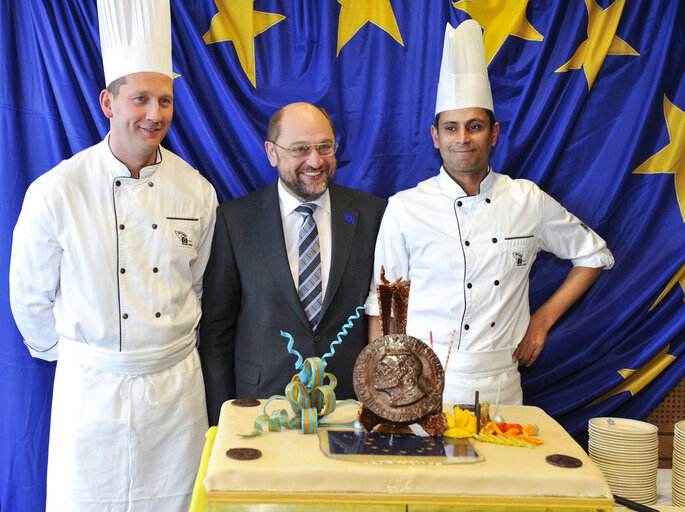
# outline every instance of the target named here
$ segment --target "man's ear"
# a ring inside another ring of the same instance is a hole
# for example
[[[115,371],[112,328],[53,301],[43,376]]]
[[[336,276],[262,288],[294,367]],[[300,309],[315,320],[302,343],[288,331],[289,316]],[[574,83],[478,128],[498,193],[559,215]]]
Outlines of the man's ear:
[[[267,156],[272,167],[277,167],[278,162],[278,158],[274,144],[270,141],[265,141],[265,148]]]
[[[495,122],[492,128],[491,139],[491,147],[494,147],[497,143],[500,126],[499,122]]]
[[[435,148],[439,149],[440,148],[438,136],[438,129],[435,125],[431,125],[431,134]]]
[[[105,116],[110,120],[113,116],[113,103],[114,99],[112,94],[108,89],[103,89],[100,94],[99,100],[101,108]]]

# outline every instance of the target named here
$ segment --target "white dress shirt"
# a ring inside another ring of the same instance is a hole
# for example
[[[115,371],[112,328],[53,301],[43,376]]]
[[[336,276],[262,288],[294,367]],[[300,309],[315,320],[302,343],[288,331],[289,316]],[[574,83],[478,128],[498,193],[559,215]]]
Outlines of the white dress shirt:
[[[303,216],[295,210],[302,202],[287,191],[279,178],[278,187],[279,202],[287,255],[294,286],[297,288],[299,271],[298,263],[299,253],[299,231],[303,221]],[[313,201],[307,202],[318,205],[313,214],[318,229],[321,264],[322,282],[322,297],[325,297],[330,269],[331,253],[331,211],[330,194],[328,188],[320,197]]]

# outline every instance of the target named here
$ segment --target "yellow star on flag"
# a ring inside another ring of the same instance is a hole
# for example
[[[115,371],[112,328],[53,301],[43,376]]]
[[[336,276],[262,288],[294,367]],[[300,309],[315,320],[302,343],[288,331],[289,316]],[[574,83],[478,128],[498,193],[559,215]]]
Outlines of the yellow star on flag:
[[[369,22],[384,30],[397,41],[400,45],[404,46],[402,39],[392,7],[389,0],[337,0],[341,5],[339,18],[337,52],[338,57],[343,47],[365,24]]]
[[[669,137],[669,143],[663,148],[640,165],[632,172],[635,174],[674,174],[674,180],[677,200],[684,223],[685,221],[685,113],[671,102],[664,94],[664,115]],[[678,282],[685,293],[685,263],[672,278],[650,309],[650,311],[656,307]]]
[[[590,407],[624,391],[628,391],[634,396],[665,370],[676,358],[676,357],[667,353],[671,345],[667,345],[661,351],[646,363],[640,370],[626,369],[619,370],[618,372],[624,379],[624,381],[586,406]]]
[[[671,279],[653,305],[650,307],[650,311],[654,309],[663,299],[671,290],[678,282],[685,293],[685,263],[681,267]],[[685,303],[685,294],[683,300]]]
[[[241,67],[252,84],[256,89],[256,71],[254,37],[263,32],[284,19],[285,15],[257,11],[253,9],[254,0],[215,0],[215,4],[219,12],[213,17],[208,31],[203,35],[203,39],[207,45],[214,43],[229,41],[233,42]]]
[[[581,43],[569,61],[554,72],[565,72],[569,70],[583,68],[588,84],[588,90],[591,88],[607,55],[622,55],[639,56],[638,52],[615,34],[620,20],[625,0],[617,0],[606,9],[602,9],[594,0],[585,0],[588,13],[587,39]]]
[[[685,113],[671,102],[664,94],[664,114],[670,141],[667,145],[635,169],[632,173],[639,174],[674,174],[676,196],[684,223],[685,221]]]
[[[509,35],[532,41],[542,41],[543,37],[530,23],[526,17],[526,11],[529,0],[483,0],[479,1],[467,0],[452,2],[454,7],[467,13],[484,28],[483,39],[487,65],[493,59]]]

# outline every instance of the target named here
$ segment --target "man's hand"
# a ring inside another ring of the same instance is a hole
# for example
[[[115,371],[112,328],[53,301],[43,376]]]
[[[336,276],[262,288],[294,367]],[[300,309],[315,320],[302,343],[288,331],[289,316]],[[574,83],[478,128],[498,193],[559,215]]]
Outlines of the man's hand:
[[[517,361],[522,365],[529,366],[533,364],[543,349],[549,331],[548,320],[542,319],[542,314],[538,315],[539,311],[531,316],[530,322],[526,333],[513,354],[512,359],[515,363]]]
[[[512,356],[513,361],[528,366],[533,365],[543,348],[549,331],[556,321],[592,285],[602,271],[602,267],[598,268],[582,267],[578,266],[571,269],[563,283],[555,292],[531,317],[527,331]]]

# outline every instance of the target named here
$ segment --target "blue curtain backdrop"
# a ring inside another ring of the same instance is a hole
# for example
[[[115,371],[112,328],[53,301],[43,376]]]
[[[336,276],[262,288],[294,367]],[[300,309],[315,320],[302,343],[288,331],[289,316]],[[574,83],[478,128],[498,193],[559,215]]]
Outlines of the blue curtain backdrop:
[[[534,181],[604,237],[616,257],[616,268],[603,274],[583,300],[558,322],[538,363],[523,372],[525,403],[542,407],[582,441],[589,417],[612,415],[643,419],[685,374],[685,304],[685,9],[681,0],[489,0],[452,2],[444,0],[171,0],[175,81],[175,118],[165,144],[199,169],[216,187],[220,201],[239,196],[270,183],[277,176],[265,157],[263,145],[268,118],[280,106],[298,99],[323,105],[332,115],[340,141],[338,182],[386,197],[437,173],[441,161],[429,137],[445,26],[473,17],[483,28],[500,137],[492,159],[494,170]],[[28,184],[60,161],[101,140],[109,130],[97,100],[103,81],[95,0],[8,0],[0,4],[0,176],[3,184],[0,203],[0,324],[5,332],[0,346],[0,504],[3,511],[36,511],[44,509],[48,433],[54,365],[31,359],[13,322],[9,306],[7,277],[12,231]],[[545,300],[562,280],[569,265],[542,254],[532,273],[531,298],[533,308]]]

